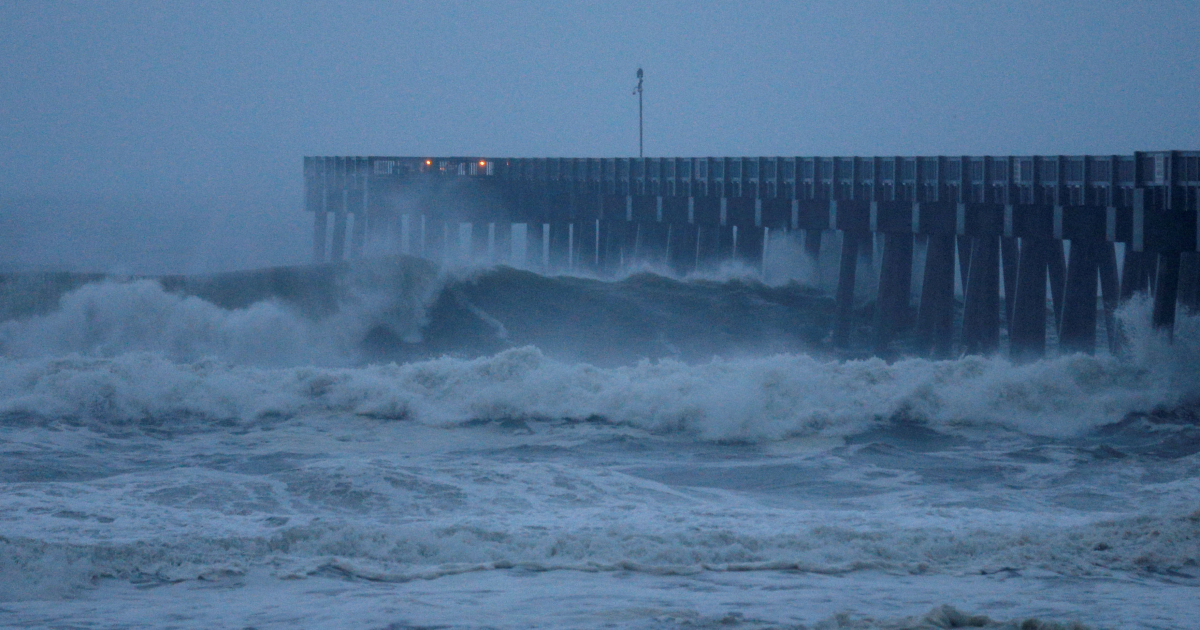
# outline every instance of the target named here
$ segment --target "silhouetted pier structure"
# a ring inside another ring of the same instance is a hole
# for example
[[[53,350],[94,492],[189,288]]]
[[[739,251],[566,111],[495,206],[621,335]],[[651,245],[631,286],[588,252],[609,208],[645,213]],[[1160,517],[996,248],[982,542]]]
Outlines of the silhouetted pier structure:
[[[305,157],[306,208],[314,214],[314,261],[340,260],[361,255],[366,242],[425,257],[488,259],[548,270],[586,270],[609,274],[636,260],[656,260],[682,273],[728,258],[761,264],[770,235],[782,231],[803,239],[805,251],[816,258],[831,243],[841,242],[833,343],[846,347],[854,333],[853,305],[860,255],[882,252],[870,345],[885,355],[899,330],[915,325],[920,351],[938,355],[997,352],[1004,329],[1014,358],[1042,356],[1051,322],[1062,350],[1094,351],[1100,312],[1112,347],[1118,343],[1112,318],[1118,302],[1144,291],[1154,296],[1154,325],[1172,331],[1177,307],[1200,308],[1200,224],[1196,221],[1200,184],[1200,152],[1165,151],[1105,156],[772,157],[760,158],[521,158]],[[956,276],[964,298],[960,329],[956,331]],[[1118,275],[1116,243],[1123,243],[1123,268]],[[914,273],[921,274],[919,296],[910,293]],[[924,264],[914,266],[914,253],[924,250]]]

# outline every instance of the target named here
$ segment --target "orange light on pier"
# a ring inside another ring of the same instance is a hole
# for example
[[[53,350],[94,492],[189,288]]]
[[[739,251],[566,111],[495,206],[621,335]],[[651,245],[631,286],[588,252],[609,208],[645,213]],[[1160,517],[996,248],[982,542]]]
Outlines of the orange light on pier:
[[[432,160],[428,159],[425,162],[426,166],[431,166],[432,164]]]
[[[479,165],[481,168],[486,167],[486,161],[481,161],[480,160]]]

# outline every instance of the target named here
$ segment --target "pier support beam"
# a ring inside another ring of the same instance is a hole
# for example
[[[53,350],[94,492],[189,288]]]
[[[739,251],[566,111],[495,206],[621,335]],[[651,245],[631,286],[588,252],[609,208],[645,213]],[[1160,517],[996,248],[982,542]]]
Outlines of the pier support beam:
[[[965,301],[963,321],[963,342],[966,352],[976,354],[992,354],[999,349],[1000,304],[999,299],[999,239],[993,236],[972,239],[969,267],[965,280]]]
[[[907,325],[909,317],[909,304],[913,250],[913,235],[906,233],[883,233],[883,254],[876,302],[874,322],[874,349],[877,354],[884,355],[895,336],[896,332]]]
[[[1098,243],[1082,240],[1075,240],[1071,245],[1064,296],[1063,310],[1059,332],[1059,351],[1092,353],[1095,349],[1095,338],[1097,319],[1097,299]]]
[[[493,230],[493,256],[492,261],[498,263],[513,264],[512,257],[512,223],[506,220],[495,222]]]
[[[638,224],[640,233],[638,256],[645,261],[656,264],[661,264],[665,261],[668,247],[669,225],[665,223],[647,221]]]
[[[331,247],[331,260],[334,262],[340,262],[345,258],[344,254],[347,226],[347,213],[342,209],[338,209],[334,214],[334,222]]]
[[[592,218],[587,218],[576,223],[573,232],[573,243],[574,265],[576,270],[586,270],[596,272],[598,267],[597,226],[599,220]]]
[[[571,246],[570,240],[572,229],[571,224],[562,221],[550,223],[549,235],[550,240],[549,249],[549,271],[564,271],[570,268],[571,261],[569,257]]]
[[[697,268],[711,268],[718,264],[719,258],[721,227],[717,225],[706,224],[697,226]]]
[[[1066,281],[1065,276],[1065,269],[1066,265],[1063,240],[1056,239],[1048,241],[1048,249],[1047,268],[1050,284],[1051,298],[1053,302],[1054,322],[1056,331],[1061,329],[1064,300],[1064,293]]]
[[[732,226],[725,225],[715,226],[716,240],[716,255],[718,263],[732,259],[734,255],[734,238]]]
[[[744,225],[737,228],[737,255],[742,262],[761,272],[763,268],[763,258],[764,232],[763,228],[750,225]]]
[[[551,224],[542,222],[532,223],[534,230],[533,243],[532,264],[534,268],[546,271],[550,271],[551,233],[550,235]]]
[[[1200,252],[1183,252],[1180,256],[1180,273],[1178,294],[1179,302],[1185,313],[1194,314],[1200,311]]]
[[[1157,290],[1157,280],[1160,267],[1160,260],[1158,256],[1152,253],[1147,253],[1144,259],[1145,271],[1145,278],[1144,282],[1149,292],[1153,295]]]
[[[453,243],[450,248],[451,256],[454,260],[463,263],[468,263],[472,261],[474,256],[475,230],[475,225],[470,222],[465,222],[449,221],[451,236]]]
[[[1146,252],[1133,251],[1127,244],[1125,253],[1121,284],[1121,301],[1127,301],[1136,293],[1149,291],[1150,287],[1148,280],[1151,276],[1151,267],[1148,261],[1151,255]]]
[[[626,222],[625,241],[623,247],[623,263],[626,268],[635,262],[642,255],[642,243],[644,236],[641,228],[641,224],[637,222]]]
[[[388,240],[389,236],[390,217],[383,212],[377,209],[373,209],[368,206],[369,200],[369,191],[366,191],[363,205],[363,209],[361,213],[364,218],[366,231],[366,241],[371,243],[382,244]]]
[[[1176,305],[1178,293],[1180,262],[1180,252],[1163,252],[1158,255],[1156,286],[1154,297],[1153,324],[1156,329],[1165,330],[1169,338],[1173,336],[1173,329],[1176,317]]]
[[[966,288],[973,250],[973,239],[965,236],[958,236],[956,239],[959,276],[965,299]]]
[[[413,248],[413,228],[412,215],[408,214],[400,214],[397,218],[398,248],[400,253],[404,255],[411,255]]]
[[[804,241],[804,248],[806,253],[812,261],[814,272],[814,276],[813,280],[815,285],[820,286],[822,278],[821,275],[820,256],[822,243],[822,230],[809,229],[811,230],[805,230]]]
[[[402,232],[401,221],[402,215],[395,213],[380,213],[375,216],[379,217],[379,222],[384,224],[382,228],[384,241],[387,245],[386,250],[390,255],[399,252]]]
[[[434,250],[437,254],[437,259],[444,265],[448,264],[458,259],[458,228],[457,223],[443,219],[439,221],[435,224],[436,240],[437,245]]]
[[[318,208],[314,214],[313,247],[313,262],[317,264],[325,263],[326,259],[327,226],[328,216],[324,208]]]
[[[835,347],[846,348],[849,344],[850,333],[853,327],[853,313],[854,293],[859,250],[860,235],[852,232],[843,232],[843,236],[840,257],[839,277],[836,295],[833,341]]]
[[[413,236],[411,241],[412,253],[414,256],[426,257],[430,255],[430,250],[429,243],[433,226],[428,214],[421,213],[413,216],[410,222],[413,229]]]
[[[682,223],[671,225],[669,256],[669,265],[676,274],[685,275],[695,269],[697,261],[698,245],[697,239],[698,235],[697,228],[694,224]]]
[[[524,224],[524,252],[514,245],[513,253],[514,257],[514,264],[522,268],[535,270],[540,268],[541,246],[541,224],[527,220]],[[514,238],[514,244],[519,240]]]
[[[1098,265],[1106,334],[1109,351],[1114,354],[1120,351],[1121,344],[1120,335],[1115,317],[1115,312],[1119,302],[1119,292],[1115,248],[1115,244],[1111,242],[1099,243],[1099,254]]]
[[[1011,334],[1018,274],[1019,248],[1017,237],[1001,237],[1001,257],[1005,297],[1005,322],[1006,330]]]
[[[1051,250],[1049,242],[1039,239],[1023,238],[1021,243],[1014,308],[1010,336],[1010,353],[1013,359],[1020,361],[1040,358],[1045,354],[1046,338],[1046,307],[1047,263]]]
[[[353,223],[351,227],[350,252],[350,257],[353,259],[361,258],[366,234],[366,213],[362,211],[353,212]]]
[[[921,352],[932,352],[933,356],[941,358],[950,356],[953,342],[955,259],[955,236],[950,234],[934,234],[929,236],[926,256],[921,299],[918,314],[918,340]]]
[[[492,241],[493,233],[494,229],[488,223],[476,221],[468,224],[470,232],[470,237],[468,259],[472,261],[482,261],[486,262],[490,261],[491,249],[490,245]]]
[[[875,257],[876,235],[873,231],[862,234],[860,243],[859,258],[873,273],[875,264]]]
[[[608,274],[615,274],[620,272],[625,264],[628,264],[630,255],[625,249],[628,238],[627,236],[632,224],[622,219],[606,220],[601,223],[602,231],[601,241],[602,245],[601,262],[603,271]]]
[[[594,255],[597,273],[607,273],[610,271],[609,250],[609,241],[611,238],[611,222],[603,219],[599,219],[597,226],[596,246],[597,250]]]

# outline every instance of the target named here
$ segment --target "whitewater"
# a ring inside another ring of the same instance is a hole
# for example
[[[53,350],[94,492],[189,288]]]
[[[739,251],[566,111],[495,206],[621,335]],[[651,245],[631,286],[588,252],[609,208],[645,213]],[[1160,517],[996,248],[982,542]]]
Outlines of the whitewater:
[[[1200,615],[1200,317],[1181,314],[1172,343],[1149,327],[1149,303],[1135,299],[1118,313],[1125,347],[1119,355],[1056,354],[1022,365],[997,357],[879,359],[831,349],[826,336],[834,309],[825,292],[798,282],[765,283],[744,270],[681,278],[652,270],[609,280],[493,267],[447,269],[400,256],[350,264],[188,277],[124,278],[82,274],[10,274],[0,285],[0,626],[27,628],[948,628],[1189,628]]]

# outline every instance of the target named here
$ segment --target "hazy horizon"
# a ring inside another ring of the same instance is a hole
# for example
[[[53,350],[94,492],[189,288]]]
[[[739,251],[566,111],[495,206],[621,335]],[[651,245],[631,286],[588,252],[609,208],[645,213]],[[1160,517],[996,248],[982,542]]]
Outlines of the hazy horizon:
[[[852,12],[843,5],[640,3],[549,5],[503,2],[431,8],[415,4],[8,4],[0,9],[7,76],[0,90],[3,138],[0,148],[0,267],[139,272],[190,272],[307,262],[310,218],[301,210],[301,157],[311,155],[622,156],[637,152],[636,68],[645,67],[646,155],[1101,154],[1200,147],[1200,50],[1191,39],[1200,28],[1200,7],[1189,3],[1011,3],[983,7],[944,3],[869,3]]]

